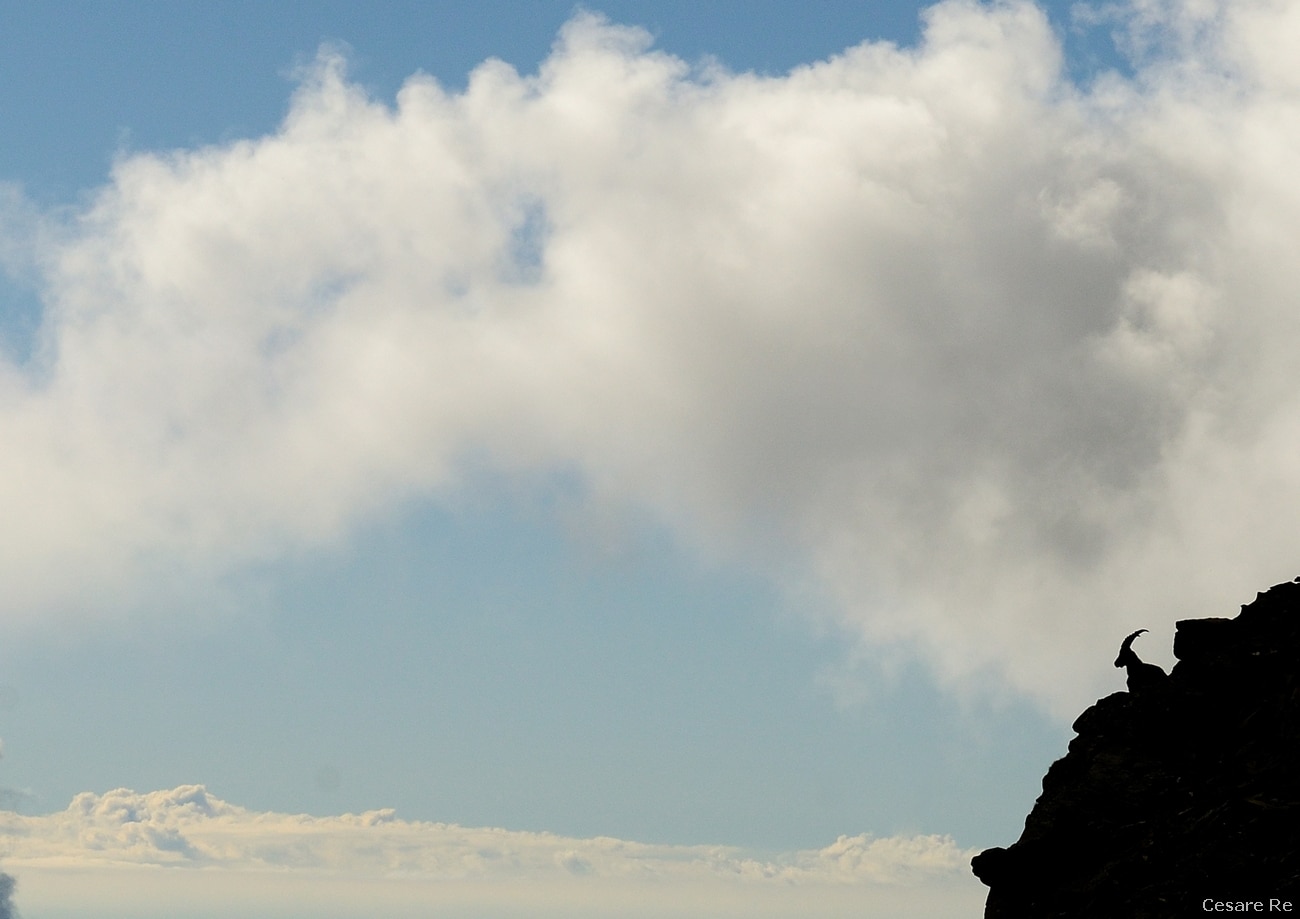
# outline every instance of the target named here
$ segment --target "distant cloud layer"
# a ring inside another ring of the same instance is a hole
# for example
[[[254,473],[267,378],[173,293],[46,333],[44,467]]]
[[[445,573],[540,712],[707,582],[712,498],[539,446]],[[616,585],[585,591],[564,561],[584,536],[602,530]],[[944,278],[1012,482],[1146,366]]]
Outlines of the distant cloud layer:
[[[403,821],[387,810],[331,817],[252,812],[217,799],[201,786],[184,786],[173,790],[143,794],[120,789],[101,795],[79,794],[65,811],[35,818],[0,812],[0,835],[10,870],[18,876],[21,895],[29,877],[48,878],[70,873],[142,868],[203,869],[195,875],[297,874],[309,878],[390,879],[396,888],[420,882],[463,882],[482,892],[491,888],[472,885],[503,885],[513,899],[557,885],[574,894],[586,888],[597,901],[626,895],[637,885],[653,885],[668,904],[720,897],[756,903],[772,895],[816,912],[820,893],[840,903],[840,892],[852,887],[859,902],[910,900],[920,908],[924,903],[965,902],[974,888],[966,867],[971,854],[946,837],[843,837],[823,849],[763,856],[731,847],[651,845],[609,838],[575,839],[548,834]],[[144,874],[136,882],[147,887],[155,874]],[[802,901],[790,893],[796,888],[808,889]]]
[[[216,147],[123,158],[110,185],[70,219],[37,215],[15,194],[4,204],[5,259],[39,271],[46,310],[35,357],[0,364],[0,604],[9,619],[126,601],[163,576],[214,574],[336,538],[402,500],[454,488],[470,461],[507,471],[576,470],[593,498],[650,508],[691,545],[808,573],[832,601],[838,620],[872,647],[900,645],[922,656],[949,685],[1011,686],[1065,712],[1076,708],[1119,635],[1186,615],[1219,614],[1300,568],[1300,363],[1296,363],[1300,149],[1300,4],[1280,2],[1137,4],[1117,27],[1140,58],[1135,79],[1105,78],[1083,91],[1063,80],[1060,46],[1033,5],[947,2],[928,11],[924,43],[913,51],[870,43],[779,78],[699,70],[649,48],[646,34],[579,14],[535,77],[487,61],[457,96],[416,75],[388,107],[347,82],[341,60],[324,53],[276,135]]]

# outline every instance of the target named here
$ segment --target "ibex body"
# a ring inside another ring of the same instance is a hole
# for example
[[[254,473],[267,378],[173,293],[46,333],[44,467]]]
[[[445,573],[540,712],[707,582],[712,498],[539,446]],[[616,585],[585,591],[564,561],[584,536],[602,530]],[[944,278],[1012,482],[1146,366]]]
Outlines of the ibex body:
[[[1130,692],[1138,692],[1164,685],[1169,677],[1162,668],[1157,665],[1142,661],[1131,648],[1132,642],[1147,629],[1139,629],[1126,637],[1122,643],[1119,654],[1114,663],[1114,667],[1127,669],[1127,687]]]

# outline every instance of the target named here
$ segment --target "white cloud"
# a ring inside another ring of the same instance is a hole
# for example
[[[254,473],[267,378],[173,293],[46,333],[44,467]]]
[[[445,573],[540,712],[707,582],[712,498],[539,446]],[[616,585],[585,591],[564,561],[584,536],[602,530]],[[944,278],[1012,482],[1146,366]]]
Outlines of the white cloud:
[[[38,889],[68,876],[134,878],[138,887],[175,885],[153,869],[173,869],[204,878],[224,877],[228,886],[257,889],[286,876],[352,889],[350,897],[403,896],[403,891],[432,892],[502,908],[502,901],[528,901],[529,895],[586,901],[592,909],[649,895],[662,907],[656,915],[677,915],[711,901],[763,907],[762,915],[821,915],[827,903],[842,903],[851,892],[858,900],[948,906],[978,902],[978,884],[969,876],[970,851],[959,849],[949,837],[844,837],[823,849],[767,856],[725,846],[650,845],[610,838],[576,839],[547,834],[400,820],[389,810],[329,817],[252,812],[217,799],[201,786],[186,786],[142,795],[122,788],[102,795],[80,793],[62,813],[33,817],[0,812],[6,867],[19,878],[21,895],[34,878]],[[286,904],[301,887],[285,885]]]
[[[1300,479],[1292,231],[1300,214],[1300,183],[1290,161],[1300,135],[1294,64],[1295,3],[1139,4],[1133,34],[1167,38],[1131,83],[1108,77],[1086,93],[1061,81],[1059,47],[1032,5],[947,2],[928,11],[925,44],[911,52],[869,43],[778,78],[703,72],[650,49],[643,32],[576,17],[536,77],[488,61],[458,96],[417,75],[389,107],[365,97],[326,53],[276,135],[218,147],[126,158],[86,211],[33,237],[47,308],[37,360],[0,366],[0,570],[7,618],[110,605],[166,571],[188,578],[345,536],[357,521],[410,497],[453,487],[469,456],[509,470],[576,468],[597,500],[648,506],[693,545],[814,573],[853,635],[915,650],[951,685],[1007,685],[1068,713],[1104,684],[1114,640],[1140,624],[1167,633],[1174,617],[1224,613],[1253,590],[1293,574]],[[8,224],[33,219],[21,203],[8,202]]]

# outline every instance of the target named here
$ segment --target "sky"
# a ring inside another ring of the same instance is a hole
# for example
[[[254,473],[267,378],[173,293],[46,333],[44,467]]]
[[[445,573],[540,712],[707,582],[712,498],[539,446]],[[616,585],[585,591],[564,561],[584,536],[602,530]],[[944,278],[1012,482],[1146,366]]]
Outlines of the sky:
[[[967,916],[984,898],[967,865],[974,850],[1012,842],[1081,709],[1124,684],[1110,662],[1123,635],[1147,627],[1135,650],[1167,668],[1177,619],[1223,614],[1295,574],[1300,494],[1295,232],[1300,210],[1300,71],[1293,62],[1300,5],[1292,2],[944,3],[626,3],[0,5],[0,737],[0,867],[18,881],[12,899],[28,919],[170,916],[534,916]]]

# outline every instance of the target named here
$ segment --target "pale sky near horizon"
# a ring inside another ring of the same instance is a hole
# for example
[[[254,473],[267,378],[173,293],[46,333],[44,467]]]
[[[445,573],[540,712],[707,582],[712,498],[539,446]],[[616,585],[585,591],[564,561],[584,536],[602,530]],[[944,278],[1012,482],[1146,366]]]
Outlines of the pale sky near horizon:
[[[1175,619],[1223,614],[1296,571],[1300,414],[1290,234],[1300,213],[1300,71],[1287,51],[1300,37],[1300,3],[948,3],[696,4],[614,3],[77,5],[0,5],[0,579],[0,868],[18,877],[17,905],[29,919],[146,914],[151,882],[160,916],[187,919],[261,902],[265,916],[309,913],[309,881],[328,877],[337,914],[417,914],[435,900],[458,916],[539,915],[533,891],[562,915],[811,917],[853,901],[882,915],[959,915],[982,898],[965,865],[971,850],[1012,841],[1082,706],[1123,684],[1110,662],[1122,635],[1147,626],[1138,652],[1168,667]],[[95,885],[119,891],[120,903],[89,905]]]

